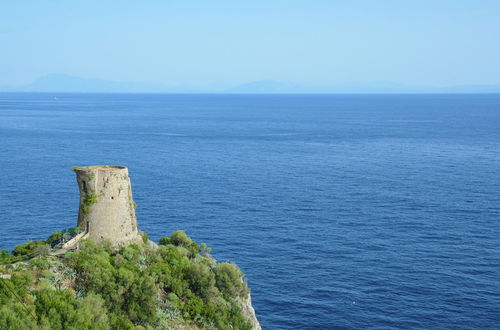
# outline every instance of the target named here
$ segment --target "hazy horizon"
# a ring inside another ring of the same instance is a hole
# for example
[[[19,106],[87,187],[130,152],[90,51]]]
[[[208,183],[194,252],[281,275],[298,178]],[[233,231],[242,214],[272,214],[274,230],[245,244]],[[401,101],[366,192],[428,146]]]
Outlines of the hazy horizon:
[[[408,85],[391,82],[359,82],[355,83],[322,85],[304,84],[293,82],[283,82],[271,80],[259,80],[236,85],[176,85],[130,82],[122,82],[72,76],[61,74],[50,74],[39,78],[29,84],[14,86],[0,86],[0,92],[15,92],[86,93],[166,93],[175,94],[179,93],[252,94],[410,94],[483,93],[500,93],[500,84],[484,85],[464,85],[436,87],[420,85]]]
[[[256,82],[277,82],[295,88],[319,90],[333,86],[376,84],[416,89],[438,88],[467,85],[500,85],[500,19],[500,2],[446,1],[438,2],[398,3],[390,1],[361,1],[356,3],[323,1],[286,1],[237,3],[226,1],[191,4],[179,1],[138,3],[129,1],[104,3],[94,1],[56,2],[45,3],[26,1],[0,4],[0,40],[4,46],[0,56],[0,87],[26,86],[43,77],[56,74],[121,83],[148,86],[153,90],[159,86],[171,88],[218,91]]]

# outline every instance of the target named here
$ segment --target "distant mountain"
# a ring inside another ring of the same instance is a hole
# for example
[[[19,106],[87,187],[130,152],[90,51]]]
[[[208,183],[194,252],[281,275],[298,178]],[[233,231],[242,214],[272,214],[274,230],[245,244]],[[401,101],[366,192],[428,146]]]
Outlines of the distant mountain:
[[[203,92],[200,89],[192,86],[168,86],[159,84],[130,82],[121,82],[90,78],[84,78],[61,74],[51,74],[39,78],[27,85],[0,89],[6,91],[39,92],[67,92],[90,93],[190,93]]]
[[[374,94],[395,93],[500,93],[500,85],[470,85],[443,87],[434,87],[402,84],[390,82],[379,81],[367,83],[358,83],[327,85],[302,84],[291,82],[283,82],[271,80],[262,80],[245,83],[228,88],[224,88],[220,86],[202,86],[180,85],[175,86],[149,83],[129,82],[121,82],[90,78],[84,78],[61,74],[51,74],[39,78],[27,85],[10,87],[6,86],[0,87],[0,91],[9,92],[69,92],[92,93],[229,93],[240,94],[282,94],[323,93],[351,94],[368,93]]]
[[[292,83],[281,82],[269,80],[263,80],[242,84],[227,90],[230,93],[396,93],[407,92],[410,90],[415,90],[415,87],[408,87],[398,84],[382,82],[357,84],[355,83],[349,84],[327,85],[303,85]]]
[[[322,93],[345,94],[359,94],[363,93],[372,94],[397,93],[500,93],[500,85],[470,85],[443,87],[433,87],[418,85],[411,85],[380,81],[365,83],[355,83],[328,85],[304,85],[293,83],[273,81],[274,80],[260,80],[239,85],[225,90],[228,93]]]
[[[496,84],[498,85],[467,85],[453,86],[440,88],[437,90],[441,93],[500,93],[500,84]]]
[[[134,83],[118,82],[97,79],[76,77],[62,74],[50,74],[37,79],[30,84],[29,84],[20,88],[24,91],[35,92],[115,92],[127,92],[139,90],[140,91],[145,91],[155,86],[142,86]]]

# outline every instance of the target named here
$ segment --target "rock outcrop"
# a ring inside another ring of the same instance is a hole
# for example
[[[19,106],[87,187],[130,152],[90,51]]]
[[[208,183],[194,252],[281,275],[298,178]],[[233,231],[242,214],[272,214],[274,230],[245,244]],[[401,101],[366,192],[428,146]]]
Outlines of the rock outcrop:
[[[240,301],[240,307],[244,316],[249,320],[252,326],[252,330],[261,330],[261,326],[256,316],[255,310],[254,310],[251,299],[251,295],[249,293],[246,298],[246,299]]]

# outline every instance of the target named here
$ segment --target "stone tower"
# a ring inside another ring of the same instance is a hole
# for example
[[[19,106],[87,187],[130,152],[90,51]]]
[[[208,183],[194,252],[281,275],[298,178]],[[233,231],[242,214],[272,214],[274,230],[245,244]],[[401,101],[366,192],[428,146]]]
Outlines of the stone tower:
[[[100,166],[74,167],[80,192],[80,202],[78,218],[78,226],[84,229],[85,236],[97,242],[105,240],[109,241],[113,246],[118,247],[136,243],[141,243],[142,239],[137,228],[137,222],[135,214],[135,204],[132,198],[131,186],[127,167],[106,165]]]

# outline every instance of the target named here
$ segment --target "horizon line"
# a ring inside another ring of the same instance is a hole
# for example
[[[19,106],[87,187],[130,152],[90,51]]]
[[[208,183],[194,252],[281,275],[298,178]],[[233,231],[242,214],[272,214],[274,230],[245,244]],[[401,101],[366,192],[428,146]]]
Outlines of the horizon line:
[[[261,93],[253,92],[245,92],[241,93],[235,92],[105,92],[65,91],[0,91],[0,94],[51,94],[55,93],[60,94],[105,94],[112,95],[116,94],[125,95],[485,95],[483,94],[493,95],[500,94],[500,91],[468,92],[441,92],[437,91],[433,92],[356,92],[265,92]]]

